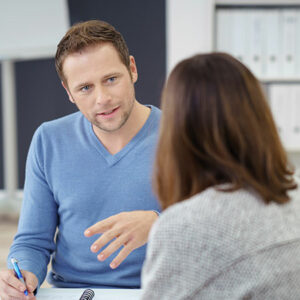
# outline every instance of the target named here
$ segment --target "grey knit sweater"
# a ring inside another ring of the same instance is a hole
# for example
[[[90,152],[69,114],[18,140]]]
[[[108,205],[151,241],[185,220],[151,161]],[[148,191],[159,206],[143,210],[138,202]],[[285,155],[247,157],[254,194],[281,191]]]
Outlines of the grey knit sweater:
[[[213,188],[210,188],[186,201],[176,204],[164,211],[151,230],[146,259],[142,274],[143,300],[150,299],[261,299],[300,299],[300,196],[299,189],[290,193],[292,200],[288,204],[282,205],[272,204],[266,205],[255,192],[248,190],[241,190],[229,193],[217,191]]]

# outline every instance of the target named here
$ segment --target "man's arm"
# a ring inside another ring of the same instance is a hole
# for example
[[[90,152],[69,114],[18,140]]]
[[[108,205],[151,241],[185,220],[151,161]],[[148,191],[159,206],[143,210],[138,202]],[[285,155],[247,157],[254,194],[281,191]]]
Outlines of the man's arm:
[[[33,273],[38,279],[39,285],[43,282],[47,272],[47,266],[49,262],[51,254],[55,248],[54,237],[58,220],[57,213],[57,206],[54,200],[52,192],[47,182],[45,174],[44,152],[42,138],[42,126],[36,132],[31,143],[26,163],[26,171],[24,191],[24,195],[17,234],[11,247],[7,262],[8,269],[12,268],[10,261],[12,257],[18,259],[20,268]]]
[[[91,247],[91,251],[95,253],[99,251],[103,247],[110,242],[111,242],[104,250],[99,253],[97,257],[100,261],[104,261],[106,259],[112,254],[123,246],[123,248],[110,264],[111,269],[117,268],[131,252],[147,243],[149,233],[153,223],[158,219],[158,214],[154,211],[133,211],[131,212],[123,212],[101,221],[86,229],[84,233],[86,237],[90,237],[96,234],[102,234],[101,237],[94,242]]]

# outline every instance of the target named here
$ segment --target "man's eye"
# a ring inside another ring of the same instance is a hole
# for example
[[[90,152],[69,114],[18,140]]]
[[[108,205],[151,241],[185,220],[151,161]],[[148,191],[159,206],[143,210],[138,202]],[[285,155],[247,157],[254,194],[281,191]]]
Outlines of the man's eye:
[[[83,86],[81,89],[81,91],[88,91],[90,88],[90,86],[86,85],[87,86]]]
[[[109,79],[108,77],[108,82],[111,83],[113,83],[116,79],[116,77],[110,77]]]

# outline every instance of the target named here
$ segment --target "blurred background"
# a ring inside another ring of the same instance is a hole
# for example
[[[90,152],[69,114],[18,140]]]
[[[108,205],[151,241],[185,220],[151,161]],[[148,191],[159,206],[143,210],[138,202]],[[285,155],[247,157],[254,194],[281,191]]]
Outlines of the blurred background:
[[[54,66],[54,56],[57,44],[69,26],[77,22],[92,19],[101,19],[114,25],[122,34],[127,42],[131,54],[135,57],[140,78],[136,84],[136,97],[141,103],[159,106],[161,90],[166,76],[174,65],[181,59],[199,52],[222,51],[230,53],[247,65],[260,80],[266,93],[282,139],[292,164],[299,170],[300,164],[300,0],[184,0],[129,0],[115,1],[89,0],[85,1],[73,0],[25,0],[0,0],[0,62],[1,66],[0,83],[0,245],[0,268],[5,267],[5,259],[10,244],[16,231],[19,212],[22,199],[26,156],[33,133],[42,122],[54,119],[76,111],[76,107],[70,103],[62,87]]]

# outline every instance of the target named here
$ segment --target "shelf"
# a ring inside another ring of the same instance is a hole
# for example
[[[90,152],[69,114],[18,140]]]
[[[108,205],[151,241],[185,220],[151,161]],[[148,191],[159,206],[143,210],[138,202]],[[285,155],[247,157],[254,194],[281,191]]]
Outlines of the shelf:
[[[300,153],[300,147],[295,147],[291,148],[285,148],[286,152],[291,153]]]
[[[290,84],[299,83],[300,85],[300,77],[283,78],[277,78],[273,77],[275,78],[258,78],[259,81],[263,83],[292,83]]]
[[[215,4],[217,5],[224,6],[244,6],[242,5],[249,6],[275,6],[279,5],[281,6],[298,5],[300,6],[300,0],[215,0]]]

